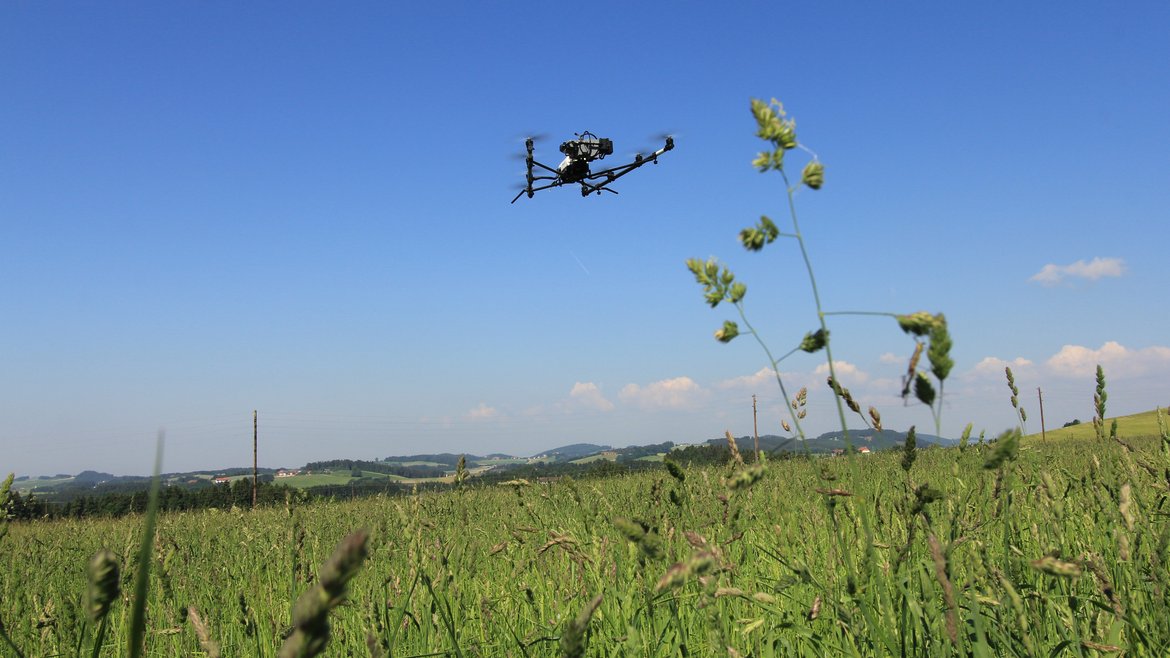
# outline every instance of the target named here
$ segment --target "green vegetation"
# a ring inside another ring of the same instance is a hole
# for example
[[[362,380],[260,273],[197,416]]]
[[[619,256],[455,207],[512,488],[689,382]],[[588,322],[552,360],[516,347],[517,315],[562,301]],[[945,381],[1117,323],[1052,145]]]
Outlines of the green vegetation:
[[[587,656],[754,655],[759,656],[1164,655],[1170,645],[1170,525],[1165,514],[1170,437],[1130,450],[1115,440],[1011,441],[949,449],[918,450],[908,464],[903,451],[850,457],[678,469],[676,465],[609,478],[469,487],[461,490],[259,509],[169,513],[158,517],[146,597],[145,656],[190,656],[212,642],[225,655],[275,656],[291,623],[292,604],[316,583],[313,572],[353,530],[366,529],[369,558],[348,582],[350,604],[332,608],[327,656],[558,655],[570,627],[601,596],[578,641]],[[121,575],[139,573],[143,516],[112,520],[68,520],[11,524],[0,544],[0,622],[25,656],[88,654],[85,562],[108,548]],[[126,597],[113,600],[100,655],[122,655],[130,632]],[[875,521],[867,532],[860,522],[862,509]]]
[[[865,412],[838,378],[827,317],[844,315],[886,316],[895,320],[904,333],[912,337],[915,345],[904,380],[902,396],[906,400],[911,394],[931,411],[937,433],[941,433],[944,384],[954,364],[949,355],[953,343],[943,313],[933,315],[922,311],[903,315],[886,312],[862,311],[832,311],[825,308],[800,225],[795,201],[796,193],[801,189],[819,190],[823,186],[825,169],[816,154],[798,141],[795,120],[789,117],[782,104],[774,99],[767,103],[753,98],[750,109],[757,125],[756,135],[766,143],[766,150],[759,153],[751,164],[761,173],[773,171],[779,174],[784,186],[790,231],[783,231],[768,215],[762,215],[757,224],[742,229],[739,233],[740,244],[749,252],[759,252],[780,238],[796,242],[807,273],[810,291],[816,310],[816,326],[779,358],[749,321],[744,301],[748,288],[728,267],[715,258],[686,260],[686,266],[703,290],[705,302],[714,309],[724,302],[734,308],[745,328],[742,333],[738,322],[727,320],[713,334],[718,341],[727,344],[742,334],[751,335],[765,354],[783,399],[788,400],[791,425],[784,419],[782,427],[803,441],[807,438],[801,424],[807,391],[803,388],[793,396],[788,393],[780,368],[781,361],[798,352],[813,353],[824,351],[828,372],[827,385],[833,390],[841,429],[848,448],[851,443],[845,409],[859,417],[868,429],[882,431],[880,413],[872,406]],[[793,183],[788,174],[788,162],[797,150],[810,156],[802,171],[799,182]],[[924,370],[918,368],[924,352],[930,367]]]
[[[284,493],[283,504],[193,511],[169,507],[157,474],[143,513],[116,519],[8,520],[17,496],[8,477],[0,494],[0,648],[14,656],[400,656],[628,657],[935,656],[1165,656],[1170,647],[1170,434],[1160,413],[1153,424],[1106,422],[1105,377],[1099,367],[1091,435],[1044,441],[1022,436],[1026,419],[1011,372],[1005,372],[1021,425],[990,442],[969,443],[970,425],[956,448],[926,448],[912,427],[898,451],[821,458],[787,452],[782,460],[746,451],[728,432],[726,444],[613,450],[614,458],[576,466],[582,445],[566,446],[545,466],[526,464],[471,480],[469,474],[488,465],[448,454],[414,459],[441,465],[338,460],[303,478],[335,478],[345,488],[390,486],[403,468],[444,469],[435,476],[454,486],[347,501],[317,498],[269,485],[265,494]],[[904,389],[930,408],[937,429],[951,342],[943,316],[918,313],[895,318],[916,342]],[[784,152],[797,147],[794,124],[776,104],[754,103],[759,134],[776,148],[757,157],[758,168],[783,172]],[[728,300],[747,326],[742,301],[747,288],[716,262],[688,262],[712,306]],[[753,252],[782,235],[795,239],[809,262],[793,209],[793,234],[783,235],[767,217],[740,237]],[[880,413],[861,406],[830,376],[843,428],[846,407],[880,437]],[[828,330],[809,266],[820,323],[794,350],[829,352]],[[803,170],[802,185],[819,190],[825,171],[816,158]],[[245,482],[207,489],[234,502],[248,490]],[[797,437],[807,392],[789,398]],[[716,337],[727,341],[739,332],[729,321]],[[925,352],[929,375],[916,365]]]
[[[1157,409],[1145,412],[1108,419],[1110,424],[1116,421],[1118,435],[1125,437],[1150,437],[1159,435],[1158,416]],[[1045,434],[1048,440],[1067,440],[1096,438],[1097,434],[1092,423],[1084,422],[1056,429],[1048,429]],[[1037,432],[1029,437],[1037,440],[1041,439],[1041,433]],[[1163,416],[1167,411],[1163,410]]]

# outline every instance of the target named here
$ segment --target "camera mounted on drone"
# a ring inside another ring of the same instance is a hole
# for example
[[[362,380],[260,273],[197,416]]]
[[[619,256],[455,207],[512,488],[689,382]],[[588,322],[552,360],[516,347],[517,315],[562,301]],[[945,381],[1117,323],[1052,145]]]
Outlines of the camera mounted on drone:
[[[593,172],[589,164],[613,154],[613,143],[611,139],[599,137],[587,131],[575,134],[576,139],[565,141],[558,148],[565,157],[559,165],[554,168],[534,160],[534,138],[525,139],[526,153],[526,183],[512,201],[513,203],[525,194],[531,199],[537,191],[569,184],[580,184],[582,197],[605,191],[617,194],[616,190],[606,187],[609,183],[649,162],[656,164],[659,156],[674,148],[673,136],[664,136],[665,146],[646,155],[636,154],[634,162]]]

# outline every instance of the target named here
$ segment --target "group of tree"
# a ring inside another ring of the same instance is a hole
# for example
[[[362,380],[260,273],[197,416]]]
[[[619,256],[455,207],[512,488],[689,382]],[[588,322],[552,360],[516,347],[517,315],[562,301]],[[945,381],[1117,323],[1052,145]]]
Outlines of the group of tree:
[[[670,441],[662,443],[642,446],[632,446],[618,450],[617,462],[622,462],[637,461],[643,457],[654,456],[664,453],[669,453],[673,448],[675,444]]]
[[[350,460],[343,460],[339,459],[306,463],[304,470],[313,472],[328,471],[372,472],[409,478],[429,478],[442,477],[455,467],[455,463],[449,468],[425,464],[406,465],[376,461]]]
[[[13,491],[3,513],[11,520],[25,520],[53,518],[118,517],[146,511],[149,498],[149,488],[141,487],[131,491],[112,491],[95,494],[78,495],[70,493],[59,496],[38,496],[34,494],[21,495]],[[215,508],[250,507],[252,503],[252,479],[241,479],[231,483],[195,488],[176,486],[164,486],[160,489],[159,508],[165,511],[176,511]],[[283,504],[289,495],[303,497],[297,490],[270,482],[259,482],[256,493],[258,505]]]

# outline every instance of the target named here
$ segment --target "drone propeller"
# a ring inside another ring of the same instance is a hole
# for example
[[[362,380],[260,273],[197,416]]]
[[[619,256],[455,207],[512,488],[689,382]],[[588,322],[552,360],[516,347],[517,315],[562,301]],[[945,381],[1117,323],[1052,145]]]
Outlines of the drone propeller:
[[[660,145],[650,146],[629,154],[629,157],[634,158],[640,156],[644,159],[656,151],[661,148],[660,144],[668,141],[672,141],[678,137],[678,133],[670,131],[658,133],[651,136],[652,139]]]
[[[535,143],[539,143],[547,141],[550,136],[546,133],[526,133],[516,136],[515,140],[523,145],[526,141],[531,140]]]

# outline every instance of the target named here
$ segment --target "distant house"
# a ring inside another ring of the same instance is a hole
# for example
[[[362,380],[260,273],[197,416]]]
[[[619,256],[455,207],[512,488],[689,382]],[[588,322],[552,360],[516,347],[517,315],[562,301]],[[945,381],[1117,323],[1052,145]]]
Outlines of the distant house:
[[[276,478],[284,478],[296,476],[300,474],[300,470],[293,470],[279,469],[276,473]]]
[[[834,456],[843,456],[845,453],[845,449],[841,448],[834,448],[831,454]]]
[[[214,484],[230,484],[230,478],[226,476],[214,477]]]
[[[858,448],[858,453],[861,454],[867,454],[867,455],[872,453],[871,449],[867,446],[862,446]]]

